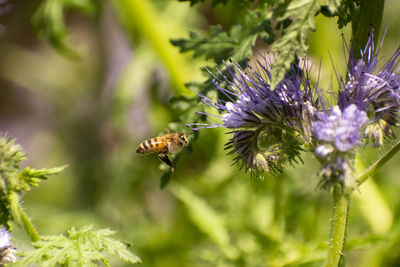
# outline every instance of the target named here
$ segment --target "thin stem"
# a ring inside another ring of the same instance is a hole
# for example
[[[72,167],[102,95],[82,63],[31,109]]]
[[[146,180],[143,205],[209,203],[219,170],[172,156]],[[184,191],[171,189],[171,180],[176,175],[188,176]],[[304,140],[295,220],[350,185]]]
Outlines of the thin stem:
[[[324,267],[335,267],[339,266],[340,261],[343,254],[343,250],[344,246],[346,230],[348,211],[350,201],[350,197],[344,194],[339,185],[336,185],[333,190],[333,208],[331,229],[331,233],[330,242],[329,246],[328,253]]]
[[[373,173],[379,168],[382,166],[397,153],[400,149],[400,141],[398,141],[382,158],[378,160],[365,171],[356,179],[357,183],[358,187],[359,186],[367,180],[370,176]]]
[[[32,242],[35,242],[40,241],[40,237],[38,233],[33,225],[26,214],[22,209],[20,206],[21,212],[21,216],[23,224],[23,226],[25,230],[28,234]]]

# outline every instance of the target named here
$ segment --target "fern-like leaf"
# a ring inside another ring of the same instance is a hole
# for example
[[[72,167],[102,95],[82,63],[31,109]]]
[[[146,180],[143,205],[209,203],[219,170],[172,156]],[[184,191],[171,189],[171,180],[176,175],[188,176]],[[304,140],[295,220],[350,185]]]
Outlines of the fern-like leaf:
[[[64,170],[67,166],[68,165],[63,165],[63,166],[47,169],[42,169],[36,170],[29,166],[22,170],[19,174],[19,178],[22,183],[23,188],[20,189],[20,191],[27,191],[32,187],[37,187],[39,181],[47,179],[47,176],[57,174]]]
[[[308,49],[308,45],[307,41],[309,32],[315,30],[315,23],[314,19],[319,7],[319,1],[315,0],[294,0],[287,5],[286,1],[278,6],[275,10],[277,16],[279,16],[279,20],[283,23],[289,22],[288,26],[283,30],[283,35],[272,44],[271,48],[276,54],[276,59],[272,66],[272,89],[281,80],[282,80],[285,74],[289,69],[291,64],[296,60],[296,56],[305,56]]]
[[[33,245],[36,249],[23,254],[24,258],[17,262],[16,266],[29,266],[37,262],[42,266],[54,266],[58,265],[69,266],[98,266],[98,262],[103,262],[107,267],[108,263],[107,255],[116,255],[126,262],[134,264],[142,262],[138,257],[128,250],[129,244],[111,238],[110,236],[116,233],[110,229],[92,230],[91,226],[77,231],[74,227],[65,235],[60,235],[42,236],[40,241],[33,243]]]
[[[26,167],[24,170],[20,171],[20,162],[26,159],[26,155],[18,144],[15,143],[15,140],[9,137],[5,134],[0,134],[0,223],[7,226],[8,229],[11,229],[11,221],[14,220],[22,227],[26,228],[28,226],[24,224],[24,218],[28,219],[20,206],[20,197],[25,193],[31,190],[31,188],[38,186],[39,181],[47,178],[48,175],[56,174],[63,170],[66,166],[56,167],[58,168],[36,170],[30,167]]]
[[[352,20],[355,22],[357,19],[359,10],[360,0],[355,1],[351,0],[325,0],[321,6],[321,12],[324,16],[331,17],[338,17],[338,25],[339,29],[341,29],[348,24]]]
[[[194,57],[204,56],[208,59],[213,59],[218,64],[220,64],[222,60],[231,58],[238,62],[251,56],[252,54],[252,47],[256,41],[257,37],[261,37],[264,41],[270,41],[270,32],[271,32],[269,20],[266,17],[266,10],[261,10],[258,12],[248,11],[241,24],[236,24],[230,29],[229,34],[223,30],[220,25],[210,27],[210,31],[209,36],[199,33],[191,32],[188,39],[183,38],[179,39],[171,40],[172,44],[179,47],[181,52],[194,51]]]

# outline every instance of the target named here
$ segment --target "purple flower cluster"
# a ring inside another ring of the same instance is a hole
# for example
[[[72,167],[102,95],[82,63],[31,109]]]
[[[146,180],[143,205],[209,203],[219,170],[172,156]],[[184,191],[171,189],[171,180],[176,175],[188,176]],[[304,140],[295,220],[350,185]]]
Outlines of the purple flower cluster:
[[[318,119],[314,121],[312,126],[313,128],[314,135],[318,140],[332,143],[337,150],[341,152],[344,152],[359,144],[360,138],[360,129],[368,120],[367,114],[363,111],[359,110],[355,104],[351,104],[345,108],[343,112],[340,110],[339,106],[334,106],[331,111],[331,115],[327,112],[318,112],[317,117]],[[316,147],[316,154],[322,158],[327,155],[326,150],[320,147]]]
[[[382,145],[384,137],[392,134],[392,127],[398,122],[400,102],[400,76],[398,67],[400,52],[400,48],[395,52],[388,62],[384,63],[382,68],[378,68],[379,58],[379,50],[375,51],[373,40],[373,33],[371,32],[370,37],[364,50],[360,52],[362,57],[358,60],[354,59],[352,50],[349,51],[349,65],[347,73],[347,79],[346,83],[342,78],[338,98],[338,105],[342,110],[351,104],[355,104],[359,110],[366,112],[370,121],[368,126],[365,131],[365,137],[377,145]]]
[[[268,171],[281,170],[281,165],[286,161],[295,161],[300,158],[300,151],[311,150],[323,161],[324,176],[334,176],[343,181],[345,177],[333,174],[335,168],[351,165],[346,160],[346,153],[353,153],[355,148],[362,143],[371,140],[377,145],[381,145],[384,136],[390,135],[391,129],[398,121],[400,105],[400,75],[397,68],[399,63],[400,49],[379,69],[379,51],[374,51],[372,31],[366,47],[361,53],[361,58],[357,60],[353,57],[353,51],[349,49],[349,66],[346,79],[341,79],[336,105],[330,107],[323,99],[323,95],[311,81],[309,76],[310,70],[305,61],[302,67],[293,65],[291,70],[279,84],[272,91],[270,81],[270,58],[265,58],[244,70],[234,63],[232,68],[226,65],[230,78],[221,74],[215,85],[219,92],[223,94],[225,100],[219,99],[215,101],[204,95],[200,95],[202,102],[221,112],[221,123],[193,125],[195,130],[200,128],[223,127],[231,129],[231,137],[227,145],[231,154],[237,155],[234,162],[241,162],[247,169]],[[335,173],[347,173],[342,170]]]

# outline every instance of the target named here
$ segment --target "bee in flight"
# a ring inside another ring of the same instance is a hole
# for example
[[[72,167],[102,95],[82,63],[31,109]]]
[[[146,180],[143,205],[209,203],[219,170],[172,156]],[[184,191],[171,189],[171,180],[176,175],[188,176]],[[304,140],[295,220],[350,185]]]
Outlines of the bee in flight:
[[[178,132],[176,133],[168,133],[163,136],[159,137],[152,138],[144,141],[140,143],[136,151],[137,153],[144,154],[158,152],[158,156],[160,160],[161,160],[170,166],[171,173],[175,171],[171,161],[169,159],[167,154],[179,152],[182,150],[183,146],[188,146],[189,144],[186,134],[182,132]]]

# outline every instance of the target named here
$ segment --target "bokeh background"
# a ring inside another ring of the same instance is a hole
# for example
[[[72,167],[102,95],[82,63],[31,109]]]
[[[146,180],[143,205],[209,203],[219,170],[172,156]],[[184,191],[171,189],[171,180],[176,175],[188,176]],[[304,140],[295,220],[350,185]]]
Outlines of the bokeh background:
[[[118,231],[118,238],[133,243],[132,251],[142,259],[144,266],[320,266],[325,256],[330,227],[331,197],[329,193],[318,189],[318,162],[309,155],[304,154],[304,164],[286,167],[283,174],[259,179],[231,165],[232,157],[225,155],[223,148],[229,137],[223,129],[205,129],[180,156],[174,174],[165,188],[160,188],[161,178],[168,168],[160,163],[155,155],[142,156],[135,153],[138,144],[145,139],[156,136],[181,118],[182,107],[170,102],[172,96],[190,96],[194,93],[183,86],[184,82],[206,80],[199,68],[213,62],[195,58],[189,53],[179,54],[178,48],[172,46],[168,39],[187,37],[190,31],[206,32],[210,25],[220,24],[226,29],[239,22],[243,12],[234,1],[213,8],[210,1],[191,7],[188,3],[169,0],[137,1],[82,1],[81,8],[60,9],[61,0],[50,0],[44,9],[42,1],[0,0],[0,131],[6,132],[20,143],[28,154],[28,160],[24,164],[37,168],[70,165],[62,174],[50,178],[24,197],[23,204],[41,235],[63,233],[73,226],[80,227],[92,224],[96,228],[108,227]],[[354,194],[350,213],[348,233],[348,266],[400,266],[400,194],[399,159],[397,155]],[[350,29],[337,30],[336,20],[317,16],[316,31],[310,35],[309,57],[314,66],[313,77],[325,88],[336,88],[336,74],[343,75],[346,67],[343,48],[342,35],[348,40]],[[382,33],[388,28],[381,53],[384,58],[390,57],[400,43],[399,18],[400,1],[386,1]],[[15,247],[29,249],[29,239],[17,227],[13,233]],[[45,40],[45,31],[59,30],[67,46],[57,42],[57,38]],[[367,164],[377,157],[376,151],[366,149],[361,155],[361,162]],[[269,48],[258,41],[254,50],[263,54]],[[40,12],[57,19],[53,21],[40,20]],[[111,266],[125,266],[115,258]],[[63,13],[66,24],[56,23]]]

